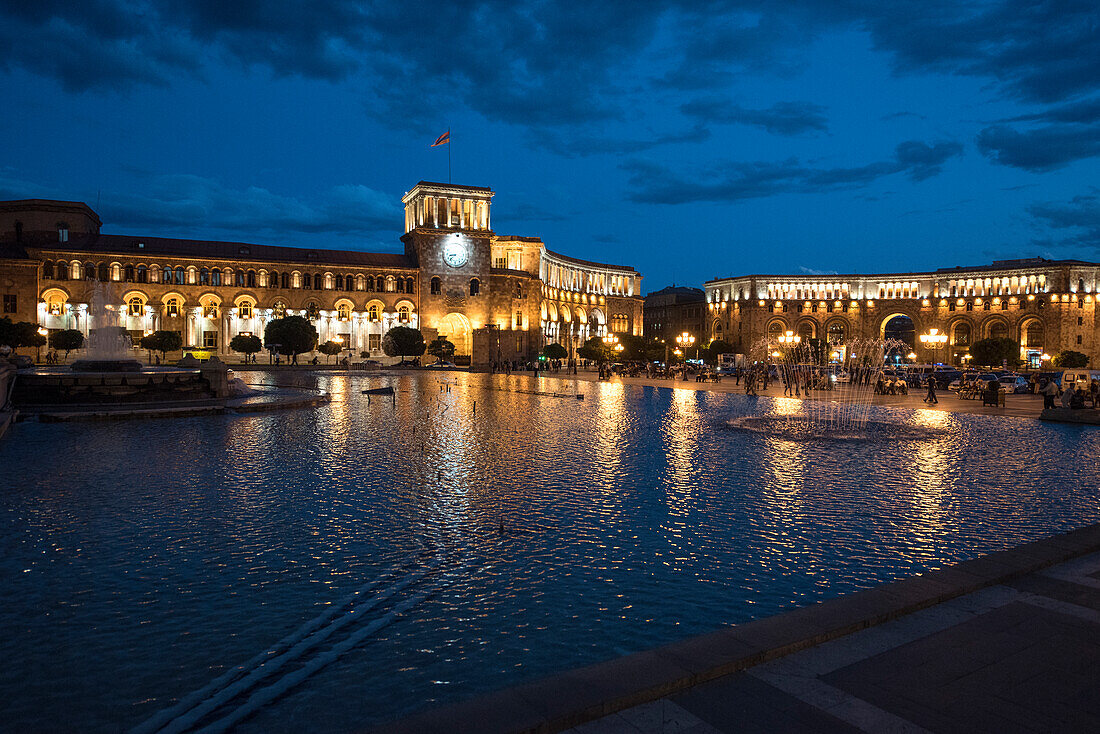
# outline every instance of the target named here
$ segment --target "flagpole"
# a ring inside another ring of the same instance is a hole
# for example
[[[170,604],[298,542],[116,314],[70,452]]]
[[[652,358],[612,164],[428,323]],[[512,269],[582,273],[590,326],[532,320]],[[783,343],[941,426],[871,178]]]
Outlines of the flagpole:
[[[450,128],[448,128],[448,145],[447,143],[448,151],[448,184],[452,184],[451,165],[451,149],[452,145],[450,141]]]

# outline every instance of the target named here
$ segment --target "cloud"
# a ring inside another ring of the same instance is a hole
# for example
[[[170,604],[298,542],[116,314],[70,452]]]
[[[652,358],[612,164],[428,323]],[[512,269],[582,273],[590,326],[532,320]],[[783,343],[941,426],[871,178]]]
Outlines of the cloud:
[[[403,216],[396,195],[353,184],[339,185],[308,199],[278,194],[262,187],[231,188],[213,179],[192,175],[162,175],[142,178],[133,190],[103,191],[99,203],[88,201],[109,228],[149,228],[152,235],[172,231],[200,237],[237,237],[254,240],[257,234],[265,235],[274,243],[289,234],[326,235],[395,238]],[[0,177],[0,198],[39,197],[72,200],[74,193],[12,177]]]
[[[1044,202],[1033,205],[1028,210],[1032,217],[1040,223],[1056,230],[1071,230],[1070,235],[1053,244],[1085,247],[1095,251],[1100,250],[1100,197],[1095,193],[1075,197],[1067,203]]]
[[[996,125],[982,129],[977,138],[977,145],[980,152],[995,163],[1036,172],[1044,172],[1058,169],[1078,160],[1097,156],[1100,152],[1100,125],[1051,125],[1024,131],[1005,125]]]
[[[1065,123],[1093,123],[1100,122],[1100,97],[1077,101],[1069,104],[1050,107],[1039,112],[1007,118],[1004,122],[1012,122],[1035,121]]]
[[[703,142],[710,138],[711,132],[701,125],[697,125],[686,131],[654,135],[648,138],[628,138],[577,136],[572,134],[567,136],[548,128],[541,128],[531,131],[528,136],[533,145],[540,146],[560,155],[571,158],[594,155],[619,155],[640,153],[660,146],[678,144]]]
[[[885,176],[903,174],[917,183],[937,174],[949,159],[961,155],[963,146],[946,140],[932,145],[917,141],[906,141],[896,147],[893,159],[875,162],[856,167],[815,168],[802,164],[795,157],[779,162],[754,162],[726,161],[689,178],[680,176],[670,168],[649,161],[631,160],[621,166],[630,174],[631,200],[644,203],[677,204],[700,201],[732,201],[794,193],[818,193],[833,190],[863,187]]]
[[[828,126],[823,106],[807,102],[779,102],[766,109],[751,109],[739,106],[721,98],[694,99],[680,107],[681,112],[687,116],[709,124],[742,124],[760,127],[773,134],[792,136],[813,132],[827,132]]]
[[[816,276],[835,275],[839,272],[835,270],[822,270],[814,269],[804,266],[799,266],[798,271],[804,274]]]

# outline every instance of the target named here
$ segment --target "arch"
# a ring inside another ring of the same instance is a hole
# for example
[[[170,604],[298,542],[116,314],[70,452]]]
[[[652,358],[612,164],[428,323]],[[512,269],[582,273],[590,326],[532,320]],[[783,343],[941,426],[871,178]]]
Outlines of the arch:
[[[958,319],[948,325],[948,334],[950,342],[953,346],[960,347],[968,347],[973,343],[974,339],[973,327],[969,321],[964,319]]]
[[[1001,338],[1008,337],[1010,330],[1010,326],[1008,320],[1000,316],[993,316],[984,320],[981,325],[981,333],[984,338]]]
[[[89,261],[84,263],[84,280],[95,280],[96,276],[97,268],[94,262]],[[146,266],[139,266],[143,268]]]
[[[540,316],[543,321],[547,320],[548,309],[546,301],[542,301],[540,307]]]
[[[455,347],[455,355],[472,355],[472,331],[470,323],[466,316],[459,313],[453,312],[448,314],[439,321],[437,328],[438,335],[447,338]]]
[[[373,299],[366,304],[366,309],[369,321],[374,322],[380,321],[385,308],[384,304],[381,300]]]
[[[588,319],[584,308],[577,306],[574,309],[574,315],[577,323],[582,325],[587,324]]]
[[[792,330],[789,323],[783,318],[778,317],[770,319],[765,328],[765,333],[770,339],[781,335],[787,331]]]
[[[850,332],[850,326],[846,320],[842,318],[832,318],[826,322],[824,334],[826,339],[829,344],[841,344],[846,341]]]
[[[795,331],[804,341],[817,338],[818,334],[818,324],[812,319],[802,318],[796,324]]]
[[[572,314],[569,306],[563,303],[560,307],[560,313],[561,321],[566,323],[570,323],[572,319]]]
[[[476,296],[480,294],[480,280],[477,278],[472,278],[469,282],[469,296]]]
[[[548,320],[555,323],[558,319],[558,311],[557,304],[553,302],[548,302]]]
[[[218,306],[222,305],[222,299],[220,295],[212,291],[208,291],[201,294],[198,299],[200,304],[205,305],[211,303]]]
[[[140,298],[143,302],[147,302],[149,299],[148,295],[144,292],[138,289],[129,289],[122,294],[121,299],[122,303],[127,303],[134,297]]]
[[[354,310],[355,306],[354,302],[349,298],[345,297],[341,297],[335,301],[334,306],[337,309],[339,309],[341,305],[345,305],[349,310]]]
[[[279,319],[284,318],[287,313],[287,306],[281,299],[275,301],[272,306],[272,313],[274,318]]]
[[[254,304],[258,303],[259,299],[254,293],[246,291],[238,293],[233,299],[233,304],[238,307],[242,301],[247,300],[251,301]]]
[[[430,283],[430,295],[441,295],[442,282],[440,277],[436,276],[431,278]]]
[[[1021,347],[1034,350],[1042,350],[1045,333],[1045,326],[1041,319],[1034,317],[1029,317],[1024,319],[1020,322],[1018,334],[1018,341]]]
[[[184,295],[178,291],[173,290],[169,290],[161,296],[161,302],[166,305],[170,299],[175,298],[181,304],[185,303],[186,299]]]
[[[131,317],[141,317],[144,313],[145,305],[147,300],[141,292],[132,291],[124,299],[124,303],[126,307],[126,314]]]
[[[918,326],[918,319],[912,314],[901,310],[890,312],[881,319],[878,330],[880,337],[888,339],[895,338],[906,342],[912,348],[915,343],[915,337]],[[901,318],[901,321],[892,324],[893,320]]]
[[[606,319],[605,315],[601,309],[592,309],[589,315],[590,322],[600,325],[606,324]]]

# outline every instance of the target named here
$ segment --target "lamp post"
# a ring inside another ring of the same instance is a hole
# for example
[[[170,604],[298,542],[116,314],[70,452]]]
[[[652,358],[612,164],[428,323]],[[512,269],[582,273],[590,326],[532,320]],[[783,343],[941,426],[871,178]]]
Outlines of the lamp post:
[[[938,328],[930,328],[929,332],[919,336],[920,342],[933,353],[932,362],[936,363],[936,351],[945,345],[948,340],[948,336],[939,332]]]
[[[44,327],[40,327],[37,331],[38,335],[44,337],[48,337],[48,330]],[[40,346],[36,346],[36,362],[40,361]]]
[[[685,331],[676,337],[677,343],[680,347],[684,351],[695,343],[695,337]]]

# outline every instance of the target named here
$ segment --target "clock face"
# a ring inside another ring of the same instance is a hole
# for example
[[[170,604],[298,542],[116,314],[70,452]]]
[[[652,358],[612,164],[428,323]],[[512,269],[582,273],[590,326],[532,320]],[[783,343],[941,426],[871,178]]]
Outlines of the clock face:
[[[443,252],[443,259],[446,264],[452,267],[457,268],[466,264],[468,260],[468,250],[464,243],[454,240],[450,240],[444,245]]]

